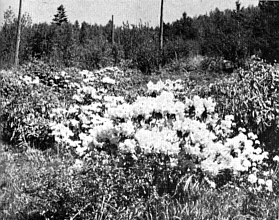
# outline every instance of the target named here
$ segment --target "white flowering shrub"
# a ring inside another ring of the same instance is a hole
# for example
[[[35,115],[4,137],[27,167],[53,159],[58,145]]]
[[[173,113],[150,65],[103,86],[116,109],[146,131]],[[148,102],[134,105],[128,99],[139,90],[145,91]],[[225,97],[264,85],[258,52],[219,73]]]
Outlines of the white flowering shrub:
[[[28,159],[28,167],[24,161],[22,166],[18,166],[17,161],[8,159],[11,163],[5,170],[4,175],[12,173],[9,184],[18,192],[11,191],[10,195],[15,195],[16,202],[20,197],[23,205],[28,199],[28,206],[33,210],[38,210],[46,218],[61,218],[60,211],[68,213],[62,218],[69,218],[84,213],[77,218],[97,218],[89,214],[102,213],[103,208],[110,209],[109,213],[117,213],[110,219],[119,219],[119,213],[127,213],[125,207],[131,207],[136,212],[134,216],[138,216],[138,206],[144,210],[161,205],[162,210],[166,210],[164,205],[174,201],[173,206],[182,210],[168,210],[174,213],[183,212],[185,203],[190,204],[189,210],[211,210],[213,201],[216,207],[223,211],[224,207],[236,207],[226,217],[251,214],[248,205],[254,213],[256,207],[265,214],[268,206],[272,207],[278,199],[278,153],[270,151],[266,152],[265,143],[261,138],[261,134],[257,133],[246,124],[239,121],[239,114],[245,116],[245,112],[241,111],[236,114],[228,108],[220,108],[220,103],[214,94],[208,96],[198,92],[198,87],[192,92],[186,79],[176,80],[154,80],[154,76],[146,77],[121,71],[114,67],[94,71],[76,70],[74,74],[68,70],[47,74],[38,73],[34,74],[20,72],[11,77],[10,72],[2,71],[0,77],[0,105],[4,111],[0,112],[5,124],[3,135],[16,141],[21,141],[29,148],[23,155],[23,160]],[[46,158],[41,150],[39,159],[30,147],[46,149]],[[240,106],[240,102],[223,102],[222,106],[228,105]],[[277,217],[278,211],[271,207],[272,215]],[[132,218],[128,212],[123,219]],[[258,211],[255,215],[265,219]],[[8,210],[18,207],[18,202]],[[19,207],[14,213],[23,212]],[[233,97],[232,92],[224,90]],[[30,164],[30,157],[35,159]]]
[[[228,115],[222,120],[215,111],[216,104],[212,98],[203,98],[196,96],[179,100],[177,95],[183,89],[181,80],[174,81],[168,80],[164,82],[160,81],[155,84],[148,82],[146,96],[138,96],[134,102],[128,104],[123,97],[106,95],[106,91],[110,89],[109,86],[114,86],[116,82],[107,77],[98,79],[109,87],[98,87],[92,82],[97,80],[95,76],[94,80],[83,80],[85,86],[79,88],[73,98],[73,104],[63,111],[53,109],[54,121],[51,127],[56,140],[63,143],[66,148],[74,148],[77,155],[89,158],[96,149],[125,155],[130,154],[135,161],[142,155],[158,154],[170,157],[168,164],[172,160],[172,167],[177,166],[179,155],[186,155],[195,167],[216,177],[222,170],[232,170],[233,174],[247,173],[261,165],[268,157],[268,153],[261,150],[257,136],[252,133],[246,134],[244,128],[236,132],[233,115]],[[57,119],[63,114],[64,131],[60,133],[56,131],[61,130],[61,122]],[[80,74],[90,74],[84,71]]]
[[[50,137],[50,142],[54,141],[60,153],[72,152],[77,158],[89,161],[96,157],[102,152],[110,156],[110,159],[115,161],[116,166],[121,166],[128,170],[139,169],[146,170],[151,169],[155,177],[151,182],[163,184],[167,179],[167,172],[175,177],[171,184],[175,185],[183,175],[189,171],[206,174],[213,178],[228,170],[235,176],[247,174],[247,180],[252,179],[248,175],[254,175],[259,179],[270,180],[259,175],[259,170],[266,169],[265,162],[268,158],[268,153],[264,151],[257,135],[247,129],[237,127],[235,116],[230,114],[226,115],[218,114],[216,110],[217,104],[212,97],[202,97],[198,95],[186,95],[186,83],[182,80],[160,80],[155,83],[149,80],[144,87],[140,83],[140,88],[123,92],[127,85],[122,83],[130,76],[116,68],[107,68],[95,71],[78,71],[75,76],[62,70],[57,76],[53,74],[49,80],[53,83],[51,88],[46,91],[51,91],[58,96],[60,103],[48,108],[46,114],[41,115],[45,123],[45,135]],[[45,79],[40,76],[31,77],[23,74],[19,77],[21,86],[36,88],[48,83]],[[29,126],[34,119],[33,115],[27,113]],[[71,92],[63,99],[63,94],[68,88]],[[129,81],[133,86],[139,86]]]

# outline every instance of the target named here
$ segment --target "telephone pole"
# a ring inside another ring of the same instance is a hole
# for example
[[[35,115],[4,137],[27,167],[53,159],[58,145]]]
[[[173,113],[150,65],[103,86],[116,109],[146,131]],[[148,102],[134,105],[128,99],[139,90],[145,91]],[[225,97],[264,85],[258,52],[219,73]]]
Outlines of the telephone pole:
[[[114,29],[114,15],[112,15],[112,27],[110,28],[112,28],[111,32],[112,36],[112,45],[114,45],[114,34],[115,36]]]
[[[15,59],[15,66],[17,69],[19,62],[19,51],[20,43],[21,27],[21,14],[22,4],[22,0],[20,0],[19,5],[18,21],[17,28],[17,33],[16,44]]]
[[[164,0],[161,0],[161,7],[160,22],[160,49],[162,52],[163,48],[163,8]]]

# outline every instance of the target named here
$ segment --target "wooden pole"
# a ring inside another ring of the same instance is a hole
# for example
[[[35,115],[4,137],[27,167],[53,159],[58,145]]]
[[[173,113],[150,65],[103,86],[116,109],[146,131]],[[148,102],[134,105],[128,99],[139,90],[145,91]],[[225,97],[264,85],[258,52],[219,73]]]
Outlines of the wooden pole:
[[[114,15],[112,15],[112,28],[111,26],[112,30],[111,34],[112,32],[112,45],[114,45],[114,34],[115,36],[114,29]]]
[[[160,22],[160,49],[162,52],[163,48],[163,6],[164,0],[161,0],[161,7]]]
[[[21,27],[21,14],[22,4],[22,0],[20,0],[19,5],[18,21],[17,28],[17,34],[16,43],[15,58],[15,66],[17,69],[19,62],[19,51],[20,43]]]

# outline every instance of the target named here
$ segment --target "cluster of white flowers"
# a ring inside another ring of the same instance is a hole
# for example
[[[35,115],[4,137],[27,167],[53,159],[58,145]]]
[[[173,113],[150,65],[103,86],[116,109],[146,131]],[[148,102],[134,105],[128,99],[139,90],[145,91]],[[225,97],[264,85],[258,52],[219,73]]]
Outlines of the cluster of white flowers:
[[[232,131],[231,129],[233,116],[227,116],[224,121],[223,119],[220,125],[215,126],[215,130],[211,131],[207,129],[207,124],[199,121],[188,118],[174,122],[173,129],[183,132],[181,134],[188,134],[184,148],[189,154],[198,156],[201,162],[201,168],[215,174],[216,174],[223,169],[232,169],[235,173],[249,170],[250,168],[255,167],[263,162],[268,156],[267,152],[263,152],[259,147],[255,148],[258,142],[255,138],[256,136],[249,132],[250,140],[245,134],[241,132],[236,136],[232,138],[227,138],[222,141],[218,140],[218,136],[222,130],[223,137],[227,137]],[[217,122],[211,118],[210,123]]]
[[[108,75],[110,74],[119,75],[124,73],[117,67],[106,67],[99,70],[97,70],[93,73],[100,75]]]
[[[170,155],[177,154],[178,154],[180,150],[179,146],[180,142],[179,139],[176,134],[176,131],[165,128],[163,128],[160,132],[157,128],[151,129],[153,130],[140,129],[136,132],[135,137],[135,138],[138,142],[140,147],[143,151],[145,153],[162,153]]]
[[[81,111],[90,116],[92,116],[92,113],[96,113],[101,112],[102,104],[97,102],[96,103],[92,103],[89,105],[84,105],[80,107]]]
[[[216,103],[214,103],[212,98],[210,97],[207,99],[200,98],[199,96],[194,96],[193,99],[193,104],[195,108],[195,113],[197,117],[201,117],[202,114],[206,111],[208,113],[213,113],[215,109]]]
[[[92,86],[83,86],[83,87],[77,90],[77,94],[75,94],[73,98],[74,100],[78,99],[76,98],[77,96],[81,97],[79,99],[84,100],[82,99],[86,96],[84,95],[90,95],[90,97],[96,100],[101,100],[102,98],[102,96],[98,94],[100,92],[98,91]]]
[[[119,105],[120,104],[126,103],[125,102],[124,97],[122,96],[117,97],[113,96],[112,96],[106,95],[108,96],[104,96],[104,102],[108,104],[109,103],[111,108],[113,106],[115,107]]]
[[[115,85],[114,84],[116,83],[115,80],[108,77],[104,77],[102,80],[102,83],[109,84]]]
[[[212,117],[214,118],[208,119],[210,120],[210,124],[212,125],[214,130],[216,134],[217,135],[225,138],[229,136],[232,132],[232,127],[236,124],[232,121],[234,120],[234,116],[233,115],[229,115],[225,116],[225,119],[220,121],[220,124],[217,124],[218,118],[218,114],[216,114]]]
[[[107,67],[99,70],[95,70],[94,72],[86,70],[80,71],[79,74],[84,78],[83,81],[85,84],[93,86],[96,82],[100,82],[106,84],[110,84],[114,85],[116,82],[115,80],[110,77],[113,76],[118,76],[118,77],[124,74],[123,72],[116,67]]]
[[[159,92],[165,88],[165,84],[160,80],[155,84],[151,81],[147,84],[147,87],[149,92],[153,92],[154,91]]]
[[[178,80],[174,82],[167,79],[165,83],[160,81],[156,84],[149,82],[147,85],[149,91],[158,92],[157,97],[137,97],[136,101],[130,104],[126,102],[123,97],[117,97],[105,95],[106,91],[93,86],[89,83],[78,89],[76,95],[72,97],[78,104],[71,105],[68,109],[54,109],[52,113],[54,118],[59,118],[59,114],[68,120],[64,124],[61,120],[51,125],[53,132],[57,141],[76,148],[76,152],[80,155],[86,154],[91,146],[102,147],[108,143],[116,145],[121,152],[126,153],[131,153],[135,156],[138,149],[145,153],[164,153],[172,156],[172,165],[175,165],[177,160],[176,156],[182,150],[191,155],[195,155],[202,169],[207,171],[213,174],[217,174],[221,169],[231,169],[236,172],[248,171],[257,167],[268,155],[259,148],[259,142],[256,135],[252,133],[245,134],[245,130],[241,128],[237,136],[232,137],[232,128],[234,125],[234,117],[231,115],[226,116],[224,120],[220,120],[218,116],[214,111],[216,105],[211,97],[205,99],[195,95],[193,99],[185,98],[183,102],[175,98],[174,92],[181,89],[182,82]],[[102,83],[110,83],[114,84],[109,77],[103,76],[103,72],[113,73],[114,70],[107,69],[98,72],[97,76],[99,81],[106,81]],[[85,95],[90,95],[94,102],[89,105],[82,104]],[[191,107],[196,112],[194,117],[188,114]],[[207,119],[200,121],[201,116],[205,111]],[[81,72],[88,77],[92,72]],[[137,120],[142,117],[146,120]],[[173,114],[176,117],[168,117]],[[82,132],[78,129],[82,128]]]
[[[154,112],[164,114],[174,114],[180,117],[184,117],[184,112],[186,108],[184,103],[183,103],[179,101],[175,100],[173,93],[169,92],[163,91],[160,95],[155,98],[153,97],[138,97],[136,101],[130,105],[130,104],[125,103],[121,105],[118,105],[114,107],[112,106],[108,109],[107,113],[110,117],[115,118],[126,118],[128,119],[133,117],[137,117],[140,115],[145,117],[146,119],[150,117]]]
[[[69,139],[74,135],[72,131],[67,127],[63,124],[59,123],[58,124],[56,123],[52,123],[51,122],[50,127],[52,130],[52,134],[54,135],[55,139],[55,141],[59,143],[64,142],[68,142]]]
[[[256,190],[260,191],[264,188],[270,192],[274,191],[273,190],[273,183],[271,179],[266,179],[258,178],[256,173],[253,173],[248,176],[247,181],[251,183],[254,187]],[[252,188],[249,189],[252,190]]]
[[[86,85],[94,85],[94,83],[98,81],[98,79],[93,72],[86,70],[82,70],[84,71],[80,71],[79,74],[84,78],[83,81]]]
[[[137,145],[135,140],[133,139],[125,139],[125,141],[120,143],[119,146],[119,150],[124,153],[130,153],[134,154],[136,151],[136,147]]]
[[[37,75],[33,80],[32,77],[25,75],[22,77],[21,78],[21,79],[24,83],[29,84],[39,84],[40,82],[39,78]]]
[[[128,119],[132,118],[133,114],[133,111],[130,105],[126,103],[116,106],[113,105],[109,106],[106,112],[107,116],[111,118],[120,118],[128,120]]]
[[[155,84],[151,81],[147,84],[148,92],[160,92],[164,90],[169,91],[180,91],[184,89],[184,88],[182,84],[182,80],[181,80],[172,81],[168,79],[164,82],[160,80]]]
[[[253,187],[248,188],[251,190],[255,189],[259,191],[260,191],[263,189],[265,189],[272,193],[273,189],[273,182],[271,178],[268,178],[273,175],[274,175],[274,171],[276,176],[277,173],[278,171],[278,163],[276,168],[275,172],[272,168],[270,171],[266,171],[262,173],[261,172],[262,176],[258,175],[258,169],[257,169],[253,167],[252,173],[248,175],[247,181],[252,184]],[[249,133],[248,136],[250,139],[255,140],[256,140],[257,136],[252,133]],[[277,162],[277,164],[279,161],[279,156],[277,155],[273,157],[273,161]]]

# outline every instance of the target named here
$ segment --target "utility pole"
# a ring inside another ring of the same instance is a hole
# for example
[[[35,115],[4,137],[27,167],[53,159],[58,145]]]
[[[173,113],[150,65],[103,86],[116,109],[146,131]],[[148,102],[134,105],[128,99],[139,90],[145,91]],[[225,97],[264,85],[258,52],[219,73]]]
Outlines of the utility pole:
[[[160,22],[160,49],[162,52],[163,48],[163,6],[164,0],[161,0],[161,7]]]
[[[22,4],[22,0],[20,0],[19,5],[18,21],[17,28],[17,33],[16,44],[15,59],[15,66],[17,69],[19,62],[19,49],[20,43],[21,27],[21,14]]]
[[[114,45],[114,34],[115,36],[114,29],[114,15],[112,15],[112,27],[110,28],[112,28],[111,32],[112,36],[112,45]]]

